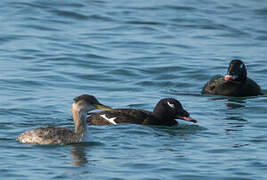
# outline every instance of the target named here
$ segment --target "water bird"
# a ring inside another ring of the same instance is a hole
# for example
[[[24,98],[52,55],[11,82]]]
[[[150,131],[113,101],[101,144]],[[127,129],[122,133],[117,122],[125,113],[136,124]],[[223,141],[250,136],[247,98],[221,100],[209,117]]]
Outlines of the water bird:
[[[248,77],[247,76],[247,71],[246,66],[241,60],[235,59],[229,63],[229,65],[228,70],[226,75],[224,77],[220,75],[213,78],[205,84],[203,88],[201,93],[204,94],[220,95],[229,96],[234,96],[238,97],[251,96],[263,95],[263,94],[259,85],[254,81]]]
[[[22,143],[37,144],[67,144],[83,142],[87,142],[90,136],[88,130],[86,119],[88,112],[95,109],[110,110],[111,108],[102,104],[92,95],[85,94],[74,98],[74,101],[72,105],[72,114],[75,128],[74,131],[70,129],[66,128],[50,126],[42,127],[31,130],[26,131],[19,135],[16,140]]]
[[[173,98],[164,98],[159,101],[154,108],[153,112],[144,110],[134,109],[113,109],[109,111],[105,111],[93,113],[89,113],[89,117],[87,119],[88,124],[93,125],[118,124],[116,123],[127,123],[147,125],[157,125],[170,126],[174,125],[178,123],[175,119],[180,119],[192,122],[196,124],[197,120],[192,119],[187,111],[183,109],[181,103],[177,100]]]

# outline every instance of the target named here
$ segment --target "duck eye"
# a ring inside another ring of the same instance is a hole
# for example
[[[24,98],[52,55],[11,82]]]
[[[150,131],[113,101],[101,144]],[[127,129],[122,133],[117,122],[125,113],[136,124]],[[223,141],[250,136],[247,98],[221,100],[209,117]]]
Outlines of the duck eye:
[[[175,108],[175,105],[174,104],[169,102],[168,100],[167,102],[168,106],[172,107],[170,108]]]

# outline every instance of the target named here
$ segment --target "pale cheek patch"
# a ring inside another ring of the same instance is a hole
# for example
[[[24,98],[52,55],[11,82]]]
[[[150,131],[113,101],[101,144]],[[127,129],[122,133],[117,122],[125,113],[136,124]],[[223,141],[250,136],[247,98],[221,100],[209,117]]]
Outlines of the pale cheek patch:
[[[117,123],[113,120],[117,119],[115,118],[117,117],[109,118],[104,114],[102,115],[100,115],[100,116],[112,124],[116,125]]]
[[[173,104],[169,102],[166,103],[172,108],[175,108],[174,104]]]

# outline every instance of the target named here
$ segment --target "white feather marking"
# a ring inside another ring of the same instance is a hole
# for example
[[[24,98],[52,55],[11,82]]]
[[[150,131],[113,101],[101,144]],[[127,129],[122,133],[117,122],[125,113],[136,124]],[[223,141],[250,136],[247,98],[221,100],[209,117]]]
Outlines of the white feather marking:
[[[243,64],[241,64],[240,67],[241,70],[243,68]]]
[[[102,115],[100,115],[100,116],[112,124],[116,125],[117,123],[113,120],[117,119],[115,118],[117,117],[109,118],[104,114]]]
[[[167,104],[172,108],[175,108],[174,104],[173,104],[168,101],[167,100]]]

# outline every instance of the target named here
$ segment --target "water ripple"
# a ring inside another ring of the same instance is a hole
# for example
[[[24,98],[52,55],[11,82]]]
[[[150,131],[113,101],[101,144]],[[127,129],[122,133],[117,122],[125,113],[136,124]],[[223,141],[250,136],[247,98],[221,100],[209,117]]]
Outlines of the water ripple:
[[[243,59],[247,65],[249,76],[262,86],[263,92],[267,94],[265,77],[266,71],[266,6],[264,1],[217,1],[212,3],[206,0],[200,2],[174,1],[109,1],[105,0],[79,1],[39,1],[31,0],[26,2],[3,0],[0,7],[1,35],[0,40],[0,90],[1,101],[0,108],[0,139],[1,177],[8,179],[52,179],[57,178],[72,179],[76,177],[83,179],[155,179],[265,179],[266,173],[265,153],[266,145],[266,95],[256,97],[236,98],[219,96],[201,95],[200,91],[204,84],[215,75],[226,73],[229,61],[234,58]],[[160,98],[173,97],[179,100],[192,117],[199,121],[196,125],[178,119],[179,125],[173,127],[147,126],[126,124],[115,126],[90,126],[89,130],[94,138],[94,142],[63,146],[42,146],[21,144],[14,140],[23,131],[43,126],[52,125],[73,128],[71,113],[71,104],[74,97],[85,93],[94,94],[101,102],[115,108],[134,108],[152,110]]]

